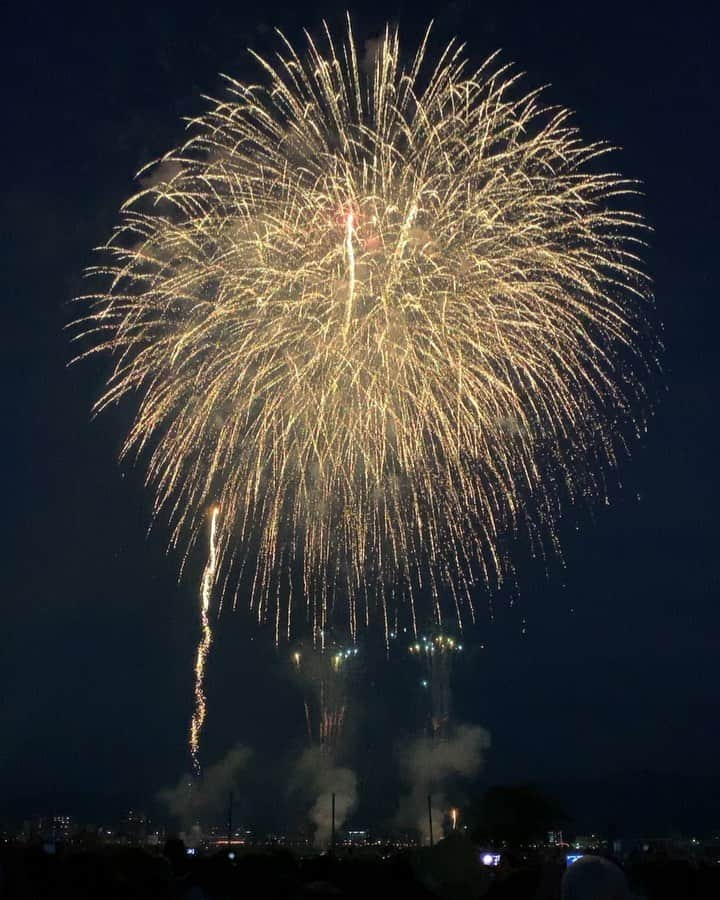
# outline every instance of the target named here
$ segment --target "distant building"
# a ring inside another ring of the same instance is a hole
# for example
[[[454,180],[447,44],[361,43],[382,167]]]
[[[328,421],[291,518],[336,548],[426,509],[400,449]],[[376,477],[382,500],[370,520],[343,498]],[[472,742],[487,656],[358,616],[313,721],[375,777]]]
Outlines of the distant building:
[[[554,831],[549,831],[547,837],[547,844],[550,846],[564,847],[568,846],[564,839],[563,830],[556,830]]]
[[[356,829],[346,831],[347,837],[347,843],[354,845],[360,845],[368,843],[369,839],[369,831],[366,829]]]
[[[53,836],[55,840],[67,840],[72,837],[74,830],[74,824],[72,819],[70,816],[62,815],[52,817],[52,826]]]
[[[22,831],[22,837],[26,840],[61,841],[68,841],[76,831],[73,818],[66,815],[52,815],[50,816],[36,816],[29,820],[24,820]]]
[[[130,842],[137,843],[144,843],[146,839],[148,830],[148,821],[145,813],[136,811],[131,809],[121,823],[120,831],[125,835]]]
[[[577,850],[596,850],[600,849],[602,842],[598,835],[594,834],[591,834],[586,836],[578,834],[572,844],[573,848]]]

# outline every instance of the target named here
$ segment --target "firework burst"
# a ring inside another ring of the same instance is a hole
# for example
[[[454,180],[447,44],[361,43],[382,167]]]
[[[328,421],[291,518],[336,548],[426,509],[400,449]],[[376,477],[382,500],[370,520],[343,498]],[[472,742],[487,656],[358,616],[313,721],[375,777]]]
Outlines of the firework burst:
[[[290,657],[303,686],[303,700],[309,746],[317,748],[333,760],[343,736],[349,697],[349,687],[356,672],[358,647],[345,647],[324,642],[323,646],[313,646],[295,649]]]
[[[341,46],[326,29],[322,47],[311,39],[301,55],[286,40],[274,63],[258,58],[264,83],[247,86],[228,78],[227,95],[190,123],[191,137],[168,154],[122,210],[122,220],[93,273],[103,278],[77,331],[92,343],[87,352],[108,351],[116,361],[98,410],[133,394],[139,405],[123,453],[144,453],[157,514],[164,509],[173,523],[173,543],[189,548],[201,533],[209,503],[222,506],[216,534],[218,578],[225,590],[243,583],[259,619],[273,621],[278,639],[302,617],[317,634],[333,623],[354,635],[377,614],[388,630],[389,607],[406,611],[410,622],[472,619],[476,585],[500,581],[507,569],[505,537],[520,530],[553,535],[561,500],[597,491],[595,472],[615,460],[615,436],[638,428],[645,354],[641,341],[649,291],[639,258],[643,222],[624,207],[635,186],[597,164],[606,146],[581,142],[566,110],[544,106],[537,91],[520,93],[517,74],[492,59],[473,72],[453,42],[430,67],[424,40],[413,60],[403,65],[397,32],[388,28],[372,59],[360,59],[350,28]]]
[[[427,735],[435,740],[447,737],[450,724],[451,677],[453,657],[463,649],[462,644],[451,636],[438,631],[429,637],[422,635],[417,641],[410,645],[409,651],[423,666],[423,677],[421,681],[421,687],[428,696],[426,721],[422,724],[427,727]]]

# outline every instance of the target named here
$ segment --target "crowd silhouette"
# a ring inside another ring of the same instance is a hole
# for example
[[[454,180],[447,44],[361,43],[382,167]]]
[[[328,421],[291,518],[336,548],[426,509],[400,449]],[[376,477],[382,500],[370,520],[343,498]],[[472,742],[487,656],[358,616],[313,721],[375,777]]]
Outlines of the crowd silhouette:
[[[369,897],[389,897],[398,900],[573,900],[702,900],[720,897],[720,866],[670,858],[658,853],[627,859],[622,863],[590,854],[567,866],[564,855],[503,851],[498,867],[483,866],[476,844],[455,832],[431,848],[367,851],[345,849],[340,853],[300,857],[283,848],[249,849],[232,856],[225,850],[190,856],[180,838],[169,839],[160,853],[137,847],[100,847],[86,851],[68,847],[50,855],[42,845],[5,845],[0,851],[0,899],[5,900],[66,900],[228,900],[258,898],[265,900],[302,900],[306,898],[365,900]]]

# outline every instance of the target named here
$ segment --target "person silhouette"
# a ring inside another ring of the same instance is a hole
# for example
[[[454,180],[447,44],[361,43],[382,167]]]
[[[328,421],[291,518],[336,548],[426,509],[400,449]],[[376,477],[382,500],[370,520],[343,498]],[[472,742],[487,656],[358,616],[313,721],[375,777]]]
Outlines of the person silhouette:
[[[628,884],[623,871],[613,862],[598,856],[587,855],[581,857],[567,868],[562,880],[561,900],[631,900]]]

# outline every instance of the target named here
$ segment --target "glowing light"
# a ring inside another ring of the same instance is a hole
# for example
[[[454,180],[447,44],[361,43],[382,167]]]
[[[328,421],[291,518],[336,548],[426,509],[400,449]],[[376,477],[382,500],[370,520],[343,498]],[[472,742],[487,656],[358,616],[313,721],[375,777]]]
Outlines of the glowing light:
[[[201,766],[199,756],[201,734],[206,716],[206,699],[204,691],[204,679],[206,663],[212,640],[212,629],[209,616],[209,609],[217,568],[216,530],[219,507],[215,506],[211,512],[208,559],[203,573],[200,596],[201,600],[201,637],[197,650],[195,669],[195,686],[194,691],[195,707],[191,722],[189,742],[191,756],[195,773],[199,775]]]
[[[319,747],[326,754],[333,756],[342,737],[348,704],[348,685],[356,669],[354,661],[358,648],[323,648],[310,646],[303,655],[303,667],[295,666],[302,678],[303,692],[303,703],[308,739],[311,745]],[[292,656],[300,656],[297,652]]]
[[[641,430],[642,378],[649,355],[643,347],[648,286],[638,256],[644,226],[638,214],[621,209],[636,186],[618,175],[600,172],[597,160],[607,148],[581,142],[566,110],[542,105],[537,91],[517,95],[517,76],[492,60],[469,72],[457,43],[450,44],[434,67],[426,65],[426,37],[409,68],[402,68],[398,33],[388,26],[366,74],[350,28],[340,50],[328,34],[326,51],[311,39],[303,56],[288,45],[274,62],[257,58],[266,83],[247,86],[228,78],[228,93],[192,122],[193,133],[181,148],[167,153],[122,210],[122,221],[91,273],[107,280],[83,300],[91,305],[76,332],[92,344],[87,353],[110,351],[117,359],[97,410],[132,394],[140,402],[122,454],[145,451],[157,511],[169,512],[173,544],[190,545],[199,532],[208,496],[218,496],[224,512],[216,534],[224,586],[248,575],[247,594],[259,620],[273,621],[277,640],[292,633],[299,589],[316,636],[333,624],[355,635],[377,615],[389,635],[390,605],[409,614],[408,628],[417,635],[417,621],[472,620],[479,585],[500,583],[509,570],[507,536],[522,530],[554,546],[561,503],[603,493],[603,466],[614,465],[626,424]]]
[[[421,641],[410,645],[409,649],[422,666],[425,677],[421,681],[422,688],[428,688],[427,694],[428,704],[425,727],[429,737],[438,740],[447,736],[450,720],[451,695],[450,684],[453,658],[454,654],[460,652],[462,648],[452,637],[442,632],[437,632],[428,637],[423,635]]]

